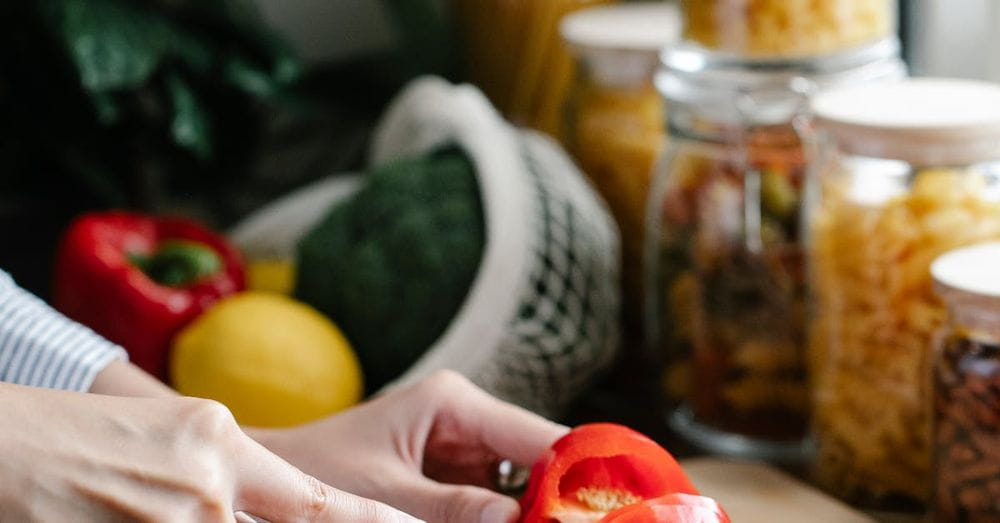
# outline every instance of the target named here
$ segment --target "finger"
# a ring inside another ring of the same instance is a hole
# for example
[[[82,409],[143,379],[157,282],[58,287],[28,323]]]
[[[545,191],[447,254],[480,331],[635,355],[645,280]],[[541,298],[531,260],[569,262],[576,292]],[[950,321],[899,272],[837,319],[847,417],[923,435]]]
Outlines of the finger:
[[[462,378],[452,377],[445,380],[459,383],[445,387],[455,389],[445,393],[446,404],[451,408],[440,411],[440,415],[447,417],[448,424],[459,428],[468,437],[480,442],[488,449],[521,465],[531,465],[558,439],[566,434],[569,429],[526,410],[495,398]]]
[[[480,487],[449,485],[443,484],[424,479],[420,479],[401,489],[400,499],[396,504],[411,513],[430,521],[444,523],[512,523],[518,520],[520,511],[518,504],[513,499]]]
[[[234,504],[235,509],[272,521],[344,522],[412,523],[421,521],[386,505],[337,490],[302,472],[248,438],[246,442],[246,451],[240,454],[238,490]]]
[[[424,475],[440,483],[471,485],[492,488],[496,486],[497,474],[497,467],[503,459],[491,450],[483,448],[478,442],[474,447],[470,448],[467,442],[460,444],[451,444],[434,442],[434,448],[426,451],[425,458],[422,469]]]

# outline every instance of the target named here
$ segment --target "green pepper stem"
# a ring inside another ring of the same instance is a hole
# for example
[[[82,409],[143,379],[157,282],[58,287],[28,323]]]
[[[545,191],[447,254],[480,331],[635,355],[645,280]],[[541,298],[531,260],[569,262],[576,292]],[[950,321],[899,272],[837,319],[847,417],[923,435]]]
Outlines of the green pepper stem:
[[[134,253],[128,255],[130,261],[144,272],[151,279],[162,285],[175,288],[184,287],[194,283],[203,278],[219,272],[223,266],[221,258],[214,249],[202,243],[182,240],[171,240],[162,243],[153,255],[145,255]]]

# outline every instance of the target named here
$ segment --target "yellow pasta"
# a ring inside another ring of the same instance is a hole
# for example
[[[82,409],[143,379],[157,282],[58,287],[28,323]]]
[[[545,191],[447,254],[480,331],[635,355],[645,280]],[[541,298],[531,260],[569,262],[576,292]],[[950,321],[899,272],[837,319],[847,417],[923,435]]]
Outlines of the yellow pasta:
[[[813,374],[815,427],[818,447],[816,478],[825,488],[852,500],[876,500],[897,494],[923,501],[929,492],[931,458],[930,431],[931,404],[929,363],[936,333],[946,320],[946,312],[934,293],[929,268],[936,256],[958,247],[982,241],[1000,239],[1000,204],[982,198],[985,175],[974,171],[931,171],[918,173],[908,193],[874,205],[852,200],[848,176],[830,178],[825,182],[823,202],[813,221],[812,284],[815,308],[811,329],[810,357]]]
[[[895,29],[895,0],[680,0],[685,16],[685,37],[709,48],[755,56],[799,56],[830,53],[862,45],[891,35]]]

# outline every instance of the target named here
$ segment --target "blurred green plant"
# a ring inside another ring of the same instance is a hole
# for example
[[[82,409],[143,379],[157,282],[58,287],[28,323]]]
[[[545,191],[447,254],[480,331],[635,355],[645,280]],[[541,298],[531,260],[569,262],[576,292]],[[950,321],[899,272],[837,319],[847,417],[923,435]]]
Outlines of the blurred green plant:
[[[6,2],[0,8],[0,191],[6,194],[40,188],[72,191],[92,206],[156,207],[160,191],[184,193],[221,190],[220,182],[240,175],[262,130],[263,107],[276,103],[296,103],[289,89],[301,73],[298,61],[263,25],[249,2],[242,0],[35,0]]]
[[[450,21],[430,0],[383,0],[400,37],[396,50],[304,70],[292,52],[263,24],[251,0],[0,0],[0,227],[8,248],[0,249],[0,267],[13,273],[22,284],[44,295],[56,237],[74,215],[89,209],[116,207],[193,215],[223,228],[278,195],[319,177],[362,167],[369,134],[388,100],[414,75],[431,72],[448,75],[454,68]]]

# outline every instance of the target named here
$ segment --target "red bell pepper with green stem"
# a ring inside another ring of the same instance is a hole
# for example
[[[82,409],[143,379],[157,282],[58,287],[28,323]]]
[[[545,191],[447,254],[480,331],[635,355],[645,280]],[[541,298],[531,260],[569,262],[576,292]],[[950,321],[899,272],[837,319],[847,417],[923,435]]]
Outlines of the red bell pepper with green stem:
[[[83,215],[72,223],[61,241],[57,260],[54,290],[54,306],[69,317],[90,327],[110,340],[125,347],[134,363],[159,378],[166,379],[169,347],[174,334],[219,299],[245,289],[245,277],[239,254],[223,237],[192,221],[174,218],[158,218],[127,212],[108,212]]]
[[[626,427],[612,424],[592,424],[578,427],[557,442],[534,466],[526,493],[522,500],[522,523],[559,523],[598,522],[609,513],[619,508],[675,493],[698,495],[697,490],[671,455],[654,441]]]

